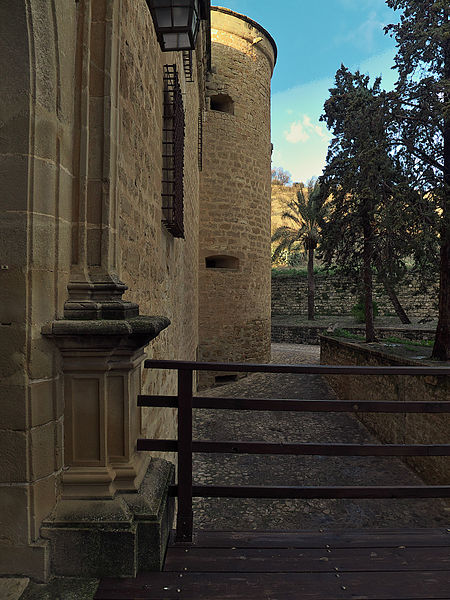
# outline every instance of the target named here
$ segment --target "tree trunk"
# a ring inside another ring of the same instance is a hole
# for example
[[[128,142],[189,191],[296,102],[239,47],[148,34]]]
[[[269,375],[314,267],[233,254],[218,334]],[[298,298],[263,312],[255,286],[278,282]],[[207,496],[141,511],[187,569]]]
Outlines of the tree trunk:
[[[445,201],[447,205],[445,208],[444,223],[441,232],[440,272],[439,312],[439,316],[432,356],[434,360],[446,361],[450,360],[450,224],[448,223],[450,216],[450,209],[448,205],[450,203],[449,192],[447,192]]]
[[[314,247],[310,246],[308,248],[308,320],[314,320],[315,289],[314,270]]]
[[[432,356],[433,359],[444,361],[450,360],[450,118],[447,114],[444,124],[443,138],[444,152],[444,181],[441,236],[440,266],[439,316]],[[445,49],[444,78],[450,81],[450,39],[445,42]],[[446,103],[450,103],[450,93],[446,91],[444,97]]]
[[[406,313],[401,305],[399,300],[393,287],[386,276],[380,273],[380,279],[387,294],[393,306],[396,313],[400,320],[404,324],[412,324],[408,317]]]
[[[373,275],[372,266],[373,248],[372,229],[368,217],[365,217],[363,224],[364,245],[363,250],[363,277],[365,304],[365,318],[366,340],[367,343],[377,341],[374,328],[373,305]]]

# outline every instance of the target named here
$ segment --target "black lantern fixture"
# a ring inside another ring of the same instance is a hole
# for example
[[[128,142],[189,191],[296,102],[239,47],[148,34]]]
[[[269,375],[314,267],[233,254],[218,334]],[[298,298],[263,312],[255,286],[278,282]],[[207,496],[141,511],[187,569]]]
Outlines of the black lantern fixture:
[[[195,47],[201,17],[200,12],[199,0],[146,0],[152,16],[158,40],[163,51],[174,51],[193,50]]]

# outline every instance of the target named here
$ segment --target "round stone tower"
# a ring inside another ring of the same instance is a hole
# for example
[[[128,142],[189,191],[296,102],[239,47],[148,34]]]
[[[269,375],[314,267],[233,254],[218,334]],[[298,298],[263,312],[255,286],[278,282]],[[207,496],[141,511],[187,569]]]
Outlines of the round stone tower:
[[[276,60],[276,45],[269,33],[248,17],[220,7],[213,7],[211,14],[212,44],[212,72],[207,83],[207,110],[203,117],[203,147],[200,208],[199,335],[199,360],[211,361],[267,362],[270,358],[270,267],[270,209],[271,185],[270,92],[271,78]],[[212,375],[201,383],[219,382],[231,376],[218,373]]]

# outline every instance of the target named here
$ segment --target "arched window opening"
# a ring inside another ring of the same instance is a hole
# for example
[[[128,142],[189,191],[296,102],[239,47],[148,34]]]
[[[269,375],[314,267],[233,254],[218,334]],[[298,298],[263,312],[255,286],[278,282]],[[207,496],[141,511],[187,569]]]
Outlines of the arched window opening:
[[[217,256],[210,256],[205,258],[205,265],[207,269],[224,269],[237,270],[239,267],[239,259],[235,257],[223,255],[219,255]]]
[[[229,95],[225,94],[218,94],[210,98],[210,104],[211,110],[222,112],[234,115],[234,101]]]

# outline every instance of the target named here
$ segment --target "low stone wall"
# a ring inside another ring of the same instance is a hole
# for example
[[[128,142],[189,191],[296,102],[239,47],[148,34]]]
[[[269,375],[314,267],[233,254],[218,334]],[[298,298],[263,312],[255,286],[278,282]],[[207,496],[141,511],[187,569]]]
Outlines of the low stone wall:
[[[272,343],[308,344],[313,345],[320,345],[320,336],[326,332],[326,327],[312,327],[308,326],[279,324],[272,322],[271,330],[272,334]]]
[[[321,275],[316,276],[315,309],[317,315],[349,315],[353,306],[358,302],[358,296],[351,281],[339,275]],[[307,315],[307,278],[303,276],[272,276],[272,314],[285,315]],[[420,282],[409,274],[397,291],[398,297],[409,317],[420,319],[425,318],[436,318],[438,305],[438,288],[437,284],[425,294],[420,292]],[[379,314],[384,316],[395,315],[394,309],[382,286],[376,282],[374,289],[374,299],[378,305]]]
[[[283,343],[304,344],[319,345],[321,336],[327,333],[328,325],[318,326],[284,324],[272,320],[272,343]],[[385,327],[376,327],[376,333],[381,338],[394,337],[406,340],[417,341],[433,338],[435,331],[430,329],[412,329]],[[364,326],[350,327],[346,325],[342,327],[351,331],[354,335],[365,336],[365,330]]]
[[[372,376],[341,375],[326,377],[340,399],[356,401],[367,400],[448,401],[450,394],[450,376],[398,376],[394,375]],[[373,414],[357,415],[363,423],[384,443],[403,444],[443,444],[448,443],[450,427],[450,415],[380,414]],[[435,364],[392,356],[355,342],[342,341],[335,338],[323,336],[321,340],[321,363],[336,365],[405,366],[436,366]],[[425,482],[436,485],[450,485],[450,466],[448,457],[409,457],[404,460],[417,471]]]

